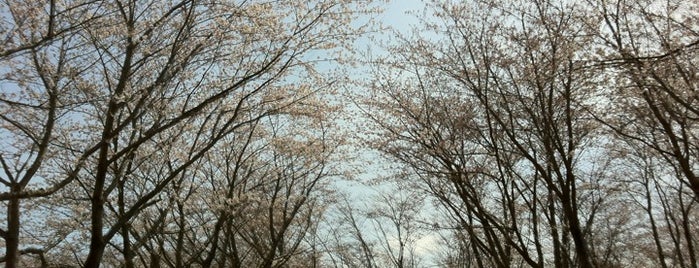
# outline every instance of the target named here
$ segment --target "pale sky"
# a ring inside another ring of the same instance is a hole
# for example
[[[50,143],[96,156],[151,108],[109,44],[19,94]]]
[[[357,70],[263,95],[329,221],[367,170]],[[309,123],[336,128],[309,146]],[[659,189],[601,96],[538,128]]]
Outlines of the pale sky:
[[[380,21],[387,25],[395,28],[401,30],[409,28],[409,26],[415,23],[415,16],[412,14],[405,14],[409,11],[421,11],[424,6],[423,0],[391,0],[391,2],[387,4],[383,14],[379,16]]]

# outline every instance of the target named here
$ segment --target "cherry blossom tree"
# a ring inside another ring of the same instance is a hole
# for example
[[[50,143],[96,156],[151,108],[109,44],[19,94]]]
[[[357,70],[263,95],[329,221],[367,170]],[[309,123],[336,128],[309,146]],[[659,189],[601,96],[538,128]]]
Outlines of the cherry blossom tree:
[[[627,159],[638,179],[632,181],[642,195],[635,198],[647,214],[647,229],[652,235],[656,265],[663,267],[675,266],[696,267],[696,223],[697,179],[696,174],[697,144],[697,111],[694,107],[697,101],[697,55],[699,47],[699,22],[697,18],[699,4],[691,1],[591,1],[591,17],[601,25],[595,37],[594,45],[599,54],[589,63],[595,68],[601,69],[600,76],[613,84],[606,99],[611,104],[606,111],[597,113],[597,118],[613,132]]]
[[[609,79],[614,79],[618,86],[611,101],[619,106],[614,118],[604,118],[611,128],[624,139],[641,143],[657,152],[670,165],[677,169],[680,181],[688,185],[699,196],[699,181],[696,174],[697,142],[696,137],[698,112],[695,107],[697,100],[697,61],[696,56],[699,49],[699,22],[696,17],[699,7],[695,1],[618,1],[614,3],[594,3],[594,13],[602,23],[602,29],[597,35],[600,50],[599,63],[610,72]]]
[[[0,197],[6,207],[7,222],[0,234],[6,245],[6,255],[3,259],[9,268],[21,263],[20,254],[37,253],[43,261],[55,244],[38,245],[46,247],[20,249],[23,234],[32,238],[32,230],[21,232],[21,215],[40,214],[46,207],[66,212],[77,230],[62,236],[68,244],[79,240],[70,237],[82,235],[90,245],[74,252],[84,267],[98,267],[108,247],[119,243],[128,266],[136,251],[128,248],[146,241],[132,234],[131,227],[148,208],[162,207],[167,191],[187,191],[179,187],[202,170],[198,167],[210,151],[231,135],[252,127],[264,118],[278,114],[331,84],[318,70],[315,54],[333,60],[362,29],[349,24],[357,15],[370,11],[369,1],[314,1],[310,2],[274,1],[56,1],[45,3],[26,1],[3,2],[0,6],[3,22],[0,33],[8,45],[1,49],[2,85],[0,108],[3,142],[1,154],[3,191]]]
[[[535,1],[524,3],[511,3],[507,1],[476,1],[472,3],[454,3],[450,1],[431,1],[432,17],[423,17],[423,24],[412,36],[404,35],[396,37],[402,42],[388,48],[390,56],[378,59],[377,70],[369,87],[373,90],[361,105],[377,128],[371,145],[411,170],[424,189],[438,200],[452,221],[437,224],[454,231],[453,238],[465,240],[455,245],[456,250],[469,250],[469,254],[456,258],[479,267],[543,266],[572,267],[617,266],[626,264],[640,253],[629,251],[611,256],[626,239],[636,235],[629,230],[640,222],[631,220],[633,209],[618,165],[623,163],[622,155],[614,154],[615,141],[595,115],[607,105],[608,86],[617,86],[601,78],[599,69],[589,64],[597,59],[594,43],[599,29],[594,18],[586,16],[591,6],[568,2]],[[622,233],[600,238],[597,233],[612,233],[624,229]],[[615,218],[614,211],[626,211],[627,216]]]

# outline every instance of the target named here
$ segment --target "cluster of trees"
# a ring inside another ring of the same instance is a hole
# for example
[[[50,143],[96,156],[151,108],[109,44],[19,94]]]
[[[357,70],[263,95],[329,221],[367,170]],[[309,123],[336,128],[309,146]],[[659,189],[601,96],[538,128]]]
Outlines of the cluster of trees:
[[[64,266],[185,267],[266,267],[309,266],[318,259],[317,246],[308,242],[308,234],[313,232],[330,199],[328,178],[335,176],[338,170],[331,162],[341,141],[333,133],[334,104],[329,100],[336,77],[318,71],[320,64],[342,58],[343,50],[364,28],[349,23],[360,14],[373,12],[370,1],[197,1],[75,0],[21,1],[0,2],[0,77],[0,152],[3,217],[0,233],[5,254],[0,260],[8,267]]]
[[[346,62],[355,39],[368,31],[377,6],[368,0],[267,1],[200,0],[57,0],[41,1],[20,0],[0,2],[0,139],[0,216],[0,243],[6,250],[0,261],[8,267],[397,267],[421,267],[431,262],[440,267],[697,267],[699,263],[698,215],[699,179],[699,2],[675,0],[508,1],[504,0],[430,1],[413,32],[393,35],[384,53],[359,66],[363,77],[349,77],[328,67]],[[379,196],[362,203],[343,193],[339,179],[357,177],[360,172],[385,176]],[[347,155],[347,150],[381,152],[380,165],[370,165]],[[347,166],[380,168],[384,170],[357,171]],[[358,116],[340,118],[344,112]]]
[[[438,223],[454,242],[449,244],[453,250],[442,259],[442,265],[452,267],[697,267],[697,210],[699,155],[699,4],[695,1],[491,1],[431,1],[434,16],[425,18],[419,30],[388,49],[390,56],[377,59],[381,67],[376,69],[372,95],[364,104],[378,130],[370,142],[413,173],[403,179],[422,182],[417,187],[430,194],[450,221]]]

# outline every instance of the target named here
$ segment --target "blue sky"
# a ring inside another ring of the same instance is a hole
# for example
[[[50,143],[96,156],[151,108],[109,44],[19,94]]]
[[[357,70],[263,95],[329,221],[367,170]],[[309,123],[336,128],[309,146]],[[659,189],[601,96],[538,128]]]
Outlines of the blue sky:
[[[379,20],[388,26],[395,28],[401,31],[410,28],[408,27],[416,22],[415,16],[412,14],[406,14],[407,12],[412,11],[421,11],[424,6],[423,0],[392,0],[387,4],[385,9],[383,13],[379,16]]]

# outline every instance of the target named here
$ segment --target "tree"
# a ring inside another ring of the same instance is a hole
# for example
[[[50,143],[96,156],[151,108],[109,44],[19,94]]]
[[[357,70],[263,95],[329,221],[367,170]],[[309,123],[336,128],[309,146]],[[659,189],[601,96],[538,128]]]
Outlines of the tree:
[[[127,238],[112,246],[115,265],[120,263],[120,253],[130,249],[135,260],[146,266],[157,264],[169,267],[178,267],[196,265],[204,267],[276,267],[316,261],[313,252],[305,252],[312,247],[305,242],[312,234],[327,205],[332,199],[328,185],[334,169],[330,163],[337,143],[325,125],[326,116],[307,114],[307,104],[317,108],[325,107],[323,103],[308,98],[297,105],[228,136],[217,148],[213,149],[189,172],[170,185],[166,195],[160,195],[163,200],[144,211],[151,216],[141,218],[129,227],[127,234],[133,238],[129,244]]]
[[[400,186],[392,185],[393,187],[378,191],[368,199],[368,203],[350,202],[349,197],[345,196],[343,202],[336,205],[333,221],[329,222],[333,226],[327,232],[332,234],[329,243],[327,258],[334,267],[394,267],[398,268],[421,267],[421,257],[417,252],[417,243],[423,234],[423,221],[420,220],[423,206],[423,201],[411,191]]]
[[[106,250],[118,234],[129,242],[129,225],[147,209],[159,203],[166,191],[197,171],[196,167],[212,149],[233,133],[275,114],[307,97],[306,85],[322,88],[330,83],[316,72],[314,59],[309,58],[310,53],[338,52],[362,29],[351,27],[348,22],[358,14],[367,11],[368,1],[318,1],[305,3],[254,1],[53,1],[49,3],[23,2],[3,3],[1,7],[6,21],[0,33],[11,45],[2,49],[3,83],[0,111],[4,147],[1,152],[3,169],[2,182],[5,187],[0,197],[7,207],[7,224],[0,234],[7,247],[5,262],[9,268],[18,265],[20,253],[46,253],[49,247],[36,250],[20,250],[20,214],[37,212],[21,211],[21,202],[35,204],[41,199],[68,195],[73,208],[89,207],[88,251],[83,266],[98,267]],[[127,260],[134,256],[124,252]]]
[[[635,2],[618,1],[614,3],[594,3],[595,13],[603,23],[602,29],[597,36],[599,46],[604,49],[599,63],[611,72],[610,79],[616,79],[618,85],[613,102],[619,105],[618,118],[606,118],[608,125],[619,135],[626,139],[639,142],[654,150],[679,171],[679,179],[689,186],[695,193],[699,195],[699,180],[692,162],[697,158],[696,123],[698,112],[695,108],[697,83],[696,62],[696,54],[699,48],[699,23],[696,19],[696,11],[699,7],[696,2],[672,1],[661,2],[647,1]]]
[[[636,182],[642,185],[643,199],[638,201],[647,213],[649,227],[652,231],[658,264],[663,267],[678,265],[684,267],[697,267],[696,234],[692,226],[696,224],[694,203],[698,194],[699,181],[696,174],[697,144],[697,71],[697,54],[699,46],[699,22],[696,17],[699,6],[696,2],[672,1],[616,1],[609,3],[602,1],[590,1],[591,15],[601,26],[595,37],[595,46],[600,53],[589,64],[600,69],[600,77],[612,82],[607,100],[611,104],[605,113],[595,113],[598,119],[606,125],[615,135],[619,145],[624,146],[631,166],[643,171]]]
[[[594,52],[587,45],[598,31],[585,16],[588,6],[565,2],[537,1],[513,4],[503,1],[478,1],[474,3],[452,3],[448,1],[432,1],[433,17],[424,18],[425,36],[401,37],[403,42],[389,48],[392,57],[381,59],[364,108],[378,129],[374,141],[375,147],[412,170],[427,191],[437,198],[454,221],[439,224],[457,230],[455,237],[467,240],[459,244],[461,250],[467,244],[476,267],[547,266],[568,267],[621,266],[625,261],[606,257],[603,252],[610,252],[623,237],[613,236],[609,244],[591,242],[596,231],[613,230],[601,223],[609,218],[598,218],[616,209],[629,209],[617,205],[617,200],[624,200],[619,194],[619,174],[609,168],[618,162],[610,151],[610,138],[589,112],[604,104],[598,102],[605,93],[595,70],[584,65]],[[620,228],[634,224],[622,221]]]

